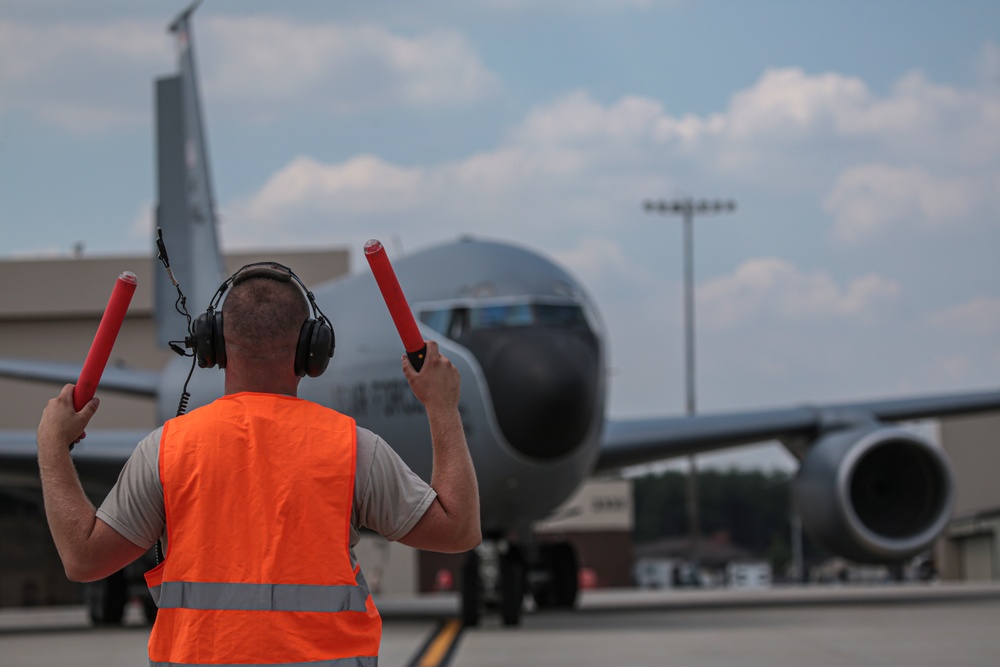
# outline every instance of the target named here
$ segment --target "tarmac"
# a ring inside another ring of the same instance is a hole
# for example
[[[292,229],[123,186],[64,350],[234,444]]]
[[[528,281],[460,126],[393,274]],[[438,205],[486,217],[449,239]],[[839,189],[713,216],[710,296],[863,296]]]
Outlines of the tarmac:
[[[419,667],[610,666],[756,667],[957,666],[995,667],[1000,664],[1000,584],[934,584],[687,591],[585,591],[577,611],[527,611],[519,628],[503,627],[495,615],[485,615],[479,627],[462,629],[454,619],[459,605],[454,594],[377,600],[385,620],[379,664],[383,667]],[[64,665],[83,667],[145,665],[148,630],[137,607],[130,608],[123,628],[91,628],[82,607],[0,610],[0,666],[17,667]]]

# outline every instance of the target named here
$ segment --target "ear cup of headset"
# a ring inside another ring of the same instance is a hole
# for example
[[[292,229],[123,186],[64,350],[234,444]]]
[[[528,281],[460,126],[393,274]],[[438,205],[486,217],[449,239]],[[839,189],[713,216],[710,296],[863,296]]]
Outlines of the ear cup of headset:
[[[216,362],[220,369],[225,369],[227,365],[227,355],[225,345],[223,323],[223,314],[220,310],[219,312],[214,313],[214,324],[212,332],[213,336],[213,345],[216,358]]]
[[[193,321],[191,339],[199,368],[211,368],[217,365],[224,370],[227,361],[223,334],[223,317],[221,312],[215,312],[211,309],[200,315]]]
[[[309,317],[303,324],[297,345],[295,360],[295,373],[299,376],[317,377],[325,371],[333,355],[335,342],[333,329],[324,321]]]

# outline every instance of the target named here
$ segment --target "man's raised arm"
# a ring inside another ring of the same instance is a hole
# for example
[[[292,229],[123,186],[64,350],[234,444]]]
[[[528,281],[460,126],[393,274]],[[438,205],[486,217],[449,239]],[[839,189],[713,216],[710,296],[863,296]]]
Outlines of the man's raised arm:
[[[477,478],[467,444],[458,408],[460,392],[460,375],[449,359],[441,354],[436,342],[428,341],[426,358],[419,374],[404,356],[402,361],[404,373],[415,395],[425,407],[430,427],[433,450],[433,466],[430,484],[438,495],[419,522],[399,541],[408,546],[426,550],[457,553],[474,549],[481,541],[480,510]]]

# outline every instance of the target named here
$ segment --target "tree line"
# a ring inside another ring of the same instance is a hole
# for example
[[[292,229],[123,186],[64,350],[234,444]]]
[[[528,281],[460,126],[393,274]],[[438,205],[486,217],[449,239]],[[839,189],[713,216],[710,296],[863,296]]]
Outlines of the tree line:
[[[790,490],[791,474],[781,471],[751,471],[706,469],[698,471],[697,484],[701,537],[706,540],[722,534],[733,544],[750,552],[754,558],[770,562],[776,577],[786,572],[792,560],[792,507]],[[684,538],[691,534],[687,504],[687,472],[668,471],[634,479],[633,487],[635,519],[634,542],[638,544],[669,538]],[[831,553],[803,533],[803,554],[806,565],[826,559]]]

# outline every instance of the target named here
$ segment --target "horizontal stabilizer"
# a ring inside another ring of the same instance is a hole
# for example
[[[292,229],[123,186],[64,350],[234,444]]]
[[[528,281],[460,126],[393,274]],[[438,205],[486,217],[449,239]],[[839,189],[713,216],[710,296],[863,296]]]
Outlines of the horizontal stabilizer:
[[[88,429],[86,437],[72,449],[72,456],[85,490],[95,504],[101,502],[118,476],[122,468],[141,440],[148,435],[148,431],[104,431]],[[0,431],[0,493],[9,494],[17,489],[38,490],[40,484],[36,438],[36,431]]]
[[[50,383],[60,385],[70,383],[74,384],[78,381],[82,368],[81,364],[5,358],[0,358],[0,377]],[[159,372],[146,371],[109,366],[105,368],[98,386],[100,390],[118,392],[133,395],[156,397],[160,378]]]

